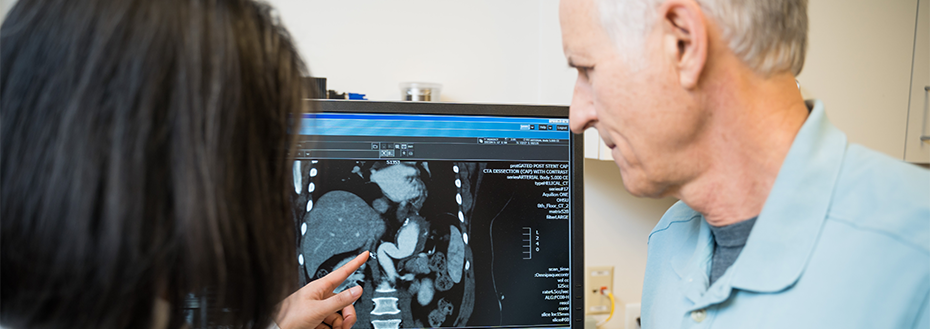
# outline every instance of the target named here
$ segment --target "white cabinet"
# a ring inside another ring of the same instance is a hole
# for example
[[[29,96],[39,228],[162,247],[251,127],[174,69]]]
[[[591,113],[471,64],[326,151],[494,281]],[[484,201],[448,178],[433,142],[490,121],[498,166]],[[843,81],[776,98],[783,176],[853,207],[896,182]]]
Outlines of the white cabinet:
[[[804,69],[798,78],[805,98],[817,98],[824,102],[828,118],[840,129],[847,133],[850,142],[861,144],[899,159],[905,159],[905,145],[910,132],[909,125],[920,125],[920,115],[908,114],[908,103],[917,87],[911,88],[912,63],[920,62],[926,74],[928,58],[925,52],[922,58],[915,58],[914,47],[918,0],[817,0],[809,2],[808,12],[810,21],[809,44]],[[909,160],[927,162],[927,158],[919,159],[909,157]],[[926,24],[921,32],[926,42]]]
[[[905,144],[905,161],[926,163],[930,161],[930,134],[930,95],[930,58],[930,0],[920,0],[918,11],[917,26],[914,47],[914,56],[910,92],[907,130]]]
[[[599,159],[599,146],[602,142],[600,141],[599,136],[596,130],[591,128],[584,132],[584,157],[590,159]]]

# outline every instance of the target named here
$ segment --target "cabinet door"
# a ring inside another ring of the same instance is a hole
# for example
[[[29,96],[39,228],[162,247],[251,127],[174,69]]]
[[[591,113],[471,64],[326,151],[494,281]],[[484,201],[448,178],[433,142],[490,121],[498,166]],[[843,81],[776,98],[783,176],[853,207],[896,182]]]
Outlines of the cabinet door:
[[[603,140],[600,140],[599,145],[599,158],[600,160],[613,161],[614,159],[612,155],[611,149],[607,147]]]
[[[584,157],[590,159],[598,159],[599,149],[599,143],[601,143],[597,129],[590,128],[584,131]]]
[[[798,78],[804,97],[821,99],[824,103],[827,115],[831,122],[847,134],[850,142],[860,144],[903,160],[905,146],[903,140],[906,128],[915,27],[915,12],[919,0],[810,0],[808,11],[810,23],[808,51],[804,68]]]
[[[930,162],[930,135],[930,89],[930,51],[930,0],[920,0],[917,18],[917,26],[914,47],[914,53],[908,120],[905,155],[905,160],[911,162],[926,163]]]

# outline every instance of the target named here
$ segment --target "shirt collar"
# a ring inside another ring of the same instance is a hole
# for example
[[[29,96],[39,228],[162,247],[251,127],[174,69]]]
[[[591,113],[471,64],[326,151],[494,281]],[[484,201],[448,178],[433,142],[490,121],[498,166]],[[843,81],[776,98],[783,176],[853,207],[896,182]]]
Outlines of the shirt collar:
[[[807,102],[808,107],[813,109],[798,133],[782,165],[776,180],[742,252],[732,266],[733,276],[730,282],[733,288],[759,292],[774,292],[782,290],[794,284],[804,270],[821,231],[845,154],[847,143],[846,135],[827,120],[822,102],[816,100]]]

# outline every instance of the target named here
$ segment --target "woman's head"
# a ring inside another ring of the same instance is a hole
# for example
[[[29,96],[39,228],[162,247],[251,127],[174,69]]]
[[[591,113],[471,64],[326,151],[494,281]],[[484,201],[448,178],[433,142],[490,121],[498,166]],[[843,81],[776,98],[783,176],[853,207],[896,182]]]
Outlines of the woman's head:
[[[180,302],[188,292],[212,291],[220,300],[215,307],[232,310],[239,324],[266,324],[276,303],[292,291],[296,282],[296,259],[286,186],[290,174],[285,161],[302,103],[301,74],[306,71],[290,39],[267,6],[247,0],[20,0],[0,28],[0,125],[2,136],[0,223],[2,321],[5,326],[54,327],[148,327],[156,298],[172,302],[172,321],[179,321]]]

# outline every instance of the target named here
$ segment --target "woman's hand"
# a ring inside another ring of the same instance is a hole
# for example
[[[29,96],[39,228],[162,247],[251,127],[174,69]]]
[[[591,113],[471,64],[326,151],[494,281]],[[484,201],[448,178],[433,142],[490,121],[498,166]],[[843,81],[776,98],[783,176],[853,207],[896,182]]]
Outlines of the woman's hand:
[[[348,329],[353,326],[357,318],[353,304],[362,294],[362,287],[356,286],[337,294],[332,293],[342,282],[368,260],[370,253],[366,251],[361,254],[351,261],[322,278],[309,283],[288,297],[281,303],[281,307],[275,321],[281,329]],[[336,313],[341,310],[341,314]]]

